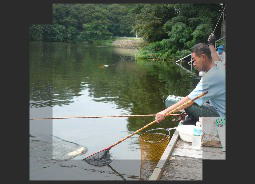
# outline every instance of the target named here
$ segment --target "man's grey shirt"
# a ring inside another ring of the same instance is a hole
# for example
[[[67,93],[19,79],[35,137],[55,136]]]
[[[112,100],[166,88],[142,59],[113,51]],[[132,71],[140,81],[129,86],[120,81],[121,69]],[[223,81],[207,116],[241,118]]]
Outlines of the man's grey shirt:
[[[225,117],[226,109],[226,98],[225,87],[226,89],[225,80],[226,82],[225,66],[220,62],[214,66],[207,72],[202,76],[199,82],[196,87],[188,96],[191,100],[192,99],[201,94],[204,92],[208,91],[208,93],[204,96],[194,101],[196,103],[201,106],[202,105],[207,101],[209,100],[210,104],[211,105],[212,105],[219,114],[221,117]]]

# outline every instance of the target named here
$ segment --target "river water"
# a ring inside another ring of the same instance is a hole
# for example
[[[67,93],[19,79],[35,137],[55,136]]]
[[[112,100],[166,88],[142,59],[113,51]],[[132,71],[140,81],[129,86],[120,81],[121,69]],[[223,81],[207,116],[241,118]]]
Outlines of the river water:
[[[30,118],[43,117],[96,116],[119,115],[152,114],[164,109],[164,100],[169,95],[185,96],[192,90],[198,80],[184,71],[174,64],[152,63],[148,61],[135,61],[135,55],[138,50],[107,47],[93,46],[80,43],[60,43],[30,42],[29,56],[30,70]],[[86,156],[107,147],[150,122],[154,120],[153,117],[140,117],[138,118],[99,118],[95,119],[89,118],[84,119],[78,118],[74,118],[62,120],[40,121],[40,123],[34,121],[30,121],[30,134],[39,135],[44,135],[42,125],[48,124],[48,126],[44,131],[51,135],[73,142],[87,148],[87,154],[78,156],[73,160],[80,160]],[[140,148],[139,135],[135,135],[114,147],[110,150],[112,161],[111,166],[116,171],[113,175],[116,177],[116,172],[129,179],[138,180],[142,178],[141,173],[142,166],[141,157],[142,151]],[[176,126],[177,122],[171,117],[161,123],[151,127],[149,129],[161,127],[167,128]],[[99,172],[101,179],[110,180],[115,178],[107,175],[103,172]],[[95,173],[101,169],[93,167]],[[94,176],[97,178],[88,178],[97,180],[99,176]],[[85,165],[84,167],[88,168],[91,166]],[[121,180],[124,177],[117,177]]]

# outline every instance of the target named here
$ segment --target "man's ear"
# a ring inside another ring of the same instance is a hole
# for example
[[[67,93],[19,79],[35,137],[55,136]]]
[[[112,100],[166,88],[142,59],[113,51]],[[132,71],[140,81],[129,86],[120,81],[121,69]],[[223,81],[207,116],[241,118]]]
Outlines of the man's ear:
[[[208,57],[204,54],[201,54],[202,59],[205,61],[207,58]]]

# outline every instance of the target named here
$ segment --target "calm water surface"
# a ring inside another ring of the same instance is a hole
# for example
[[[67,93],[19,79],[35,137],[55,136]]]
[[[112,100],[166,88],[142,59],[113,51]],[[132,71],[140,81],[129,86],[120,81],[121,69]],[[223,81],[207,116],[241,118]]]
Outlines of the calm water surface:
[[[31,112],[30,116],[45,117],[86,116],[99,116],[133,114],[152,114],[164,109],[164,100],[169,95],[186,96],[198,81],[177,66],[172,64],[155,64],[148,62],[136,62],[134,58],[136,50],[105,47],[88,46],[84,44],[32,42],[30,44],[30,106]],[[138,118],[111,118],[89,119],[76,119],[56,120],[52,121],[52,135],[77,143],[89,149],[85,155],[75,158],[78,159],[107,147],[150,122],[154,120],[153,117]],[[110,150],[113,162],[121,173],[125,173],[125,165],[116,164],[120,160],[129,160],[136,161],[137,165],[131,167],[136,169],[132,169],[131,175],[139,179],[141,153],[138,135],[133,136]],[[171,117],[159,124],[148,129],[159,127],[174,127],[177,123]],[[46,108],[51,109],[49,113],[39,113]]]

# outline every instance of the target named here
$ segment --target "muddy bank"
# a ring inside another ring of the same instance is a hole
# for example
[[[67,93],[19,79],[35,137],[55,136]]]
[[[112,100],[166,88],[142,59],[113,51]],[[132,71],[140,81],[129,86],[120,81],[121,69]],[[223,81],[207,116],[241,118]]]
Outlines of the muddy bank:
[[[113,40],[112,46],[119,48],[135,49],[139,48],[140,47],[141,47],[144,42],[143,39],[139,38],[135,38],[136,37],[132,38],[121,38],[114,41]]]

